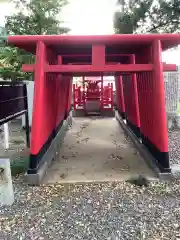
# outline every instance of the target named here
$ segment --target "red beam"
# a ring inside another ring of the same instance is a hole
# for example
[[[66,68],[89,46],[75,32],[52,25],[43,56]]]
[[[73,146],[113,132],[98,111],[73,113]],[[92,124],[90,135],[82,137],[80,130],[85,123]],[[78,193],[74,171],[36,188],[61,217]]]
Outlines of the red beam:
[[[61,56],[64,58],[68,57],[72,58],[83,57],[90,57],[93,55],[89,54],[62,54]],[[116,58],[116,56],[125,57],[131,56],[133,54],[106,54],[107,57],[111,57],[115,56]]]
[[[148,71],[152,71],[153,67],[152,66],[154,65],[150,64],[127,64],[109,65],[110,64],[103,66],[95,66],[95,67],[91,65],[47,65],[45,71],[48,72],[62,72],[66,73],[71,72],[69,73],[78,72],[123,72],[133,72]],[[22,64],[22,71],[25,72],[34,72],[35,66],[35,65]],[[176,65],[174,64],[164,64],[163,71],[176,71]]]
[[[39,41],[43,41],[46,44],[62,45],[73,44],[73,45],[78,44],[84,44],[82,45],[98,43],[105,44],[117,44],[124,43],[128,45],[132,45],[136,44],[140,45],[142,43],[151,43],[155,40],[168,41],[170,41],[171,45],[175,44],[176,45],[180,44],[180,34],[114,34],[112,35],[83,35],[85,36],[77,35],[24,35],[8,36],[8,43],[11,44],[17,45],[22,44],[35,44]]]
[[[163,63],[163,71],[168,71],[166,72],[170,71],[168,72],[173,71],[177,71],[177,67],[176,64],[167,64]]]
[[[118,64],[116,65],[105,65],[101,66],[83,65],[59,65],[61,66],[55,65],[46,65],[45,67],[45,71],[48,72],[52,72],[71,73],[76,73],[83,72],[81,73],[96,72],[135,72],[148,71],[152,71],[153,67],[153,65],[151,64]]]

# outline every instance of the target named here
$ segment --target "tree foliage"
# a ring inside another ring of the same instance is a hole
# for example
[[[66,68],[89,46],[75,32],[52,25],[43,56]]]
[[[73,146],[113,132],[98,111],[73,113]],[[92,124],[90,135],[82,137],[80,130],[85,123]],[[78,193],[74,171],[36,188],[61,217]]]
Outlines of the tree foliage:
[[[12,2],[15,6],[15,14],[6,17],[6,22],[5,26],[9,35],[44,35],[61,34],[65,34],[70,30],[66,27],[62,25],[65,25],[61,19],[61,11],[63,7],[67,4],[67,0],[13,0]],[[22,63],[34,63],[34,57],[31,53],[27,53],[24,51],[17,48],[6,46],[8,47],[1,48],[0,55],[0,61],[5,67],[0,73],[3,78],[9,78],[18,80],[23,78],[26,79],[30,78],[32,74],[22,73],[21,70]]]
[[[17,13],[11,16],[6,17],[6,27],[8,31],[9,34],[24,35],[35,35],[56,34],[60,34],[67,33],[69,29],[60,25],[64,24],[63,23],[60,19],[60,13],[62,9],[63,6],[67,3],[66,0],[30,0],[30,2],[27,0],[15,0],[13,1],[17,10],[18,10]]]
[[[171,33],[176,33],[180,32],[180,0],[155,0],[157,1],[149,0],[133,0],[125,1],[119,0],[116,4],[123,4],[123,11],[117,11],[114,16],[114,25],[115,33],[121,33],[125,34],[132,33],[164,33],[162,32]]]
[[[34,57],[33,55],[22,50],[18,49],[14,47],[6,46],[8,47],[1,47],[0,56],[0,65],[1,63],[0,70],[0,74],[3,79],[19,80],[28,80],[32,78],[32,74],[30,73],[24,73],[21,71],[21,67],[23,63],[33,63],[34,61]]]

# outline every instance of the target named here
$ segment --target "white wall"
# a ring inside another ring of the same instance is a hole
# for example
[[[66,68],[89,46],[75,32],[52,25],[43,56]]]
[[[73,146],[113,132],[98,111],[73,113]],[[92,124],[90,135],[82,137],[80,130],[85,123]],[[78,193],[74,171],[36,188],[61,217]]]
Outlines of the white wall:
[[[34,88],[34,82],[32,81],[28,81],[26,82],[27,86],[27,92],[28,104],[28,108],[29,122],[30,127],[32,123],[32,114],[33,104]],[[22,126],[25,127],[25,115],[23,115],[22,118]]]

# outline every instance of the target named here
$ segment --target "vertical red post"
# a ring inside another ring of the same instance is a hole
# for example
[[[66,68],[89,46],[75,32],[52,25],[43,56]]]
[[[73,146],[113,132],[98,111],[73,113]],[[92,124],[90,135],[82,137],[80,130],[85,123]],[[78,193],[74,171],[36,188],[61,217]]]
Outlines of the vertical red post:
[[[125,107],[124,98],[123,85],[122,76],[119,76],[119,84],[120,96],[121,110],[121,114],[124,119],[125,117]]]
[[[36,61],[35,65],[34,82],[35,82],[34,89],[33,111],[32,122],[31,138],[31,142],[30,151],[32,156],[36,156],[40,150],[41,146],[43,145],[41,137],[40,124],[41,126],[42,116],[43,112],[42,114],[43,108],[42,110],[43,98],[44,87],[45,75],[44,68],[46,61],[46,49],[45,44],[41,41],[37,43],[36,54]],[[38,164],[38,160],[37,158],[33,159],[33,157],[31,157],[30,164],[30,168],[29,172],[33,171],[33,169],[36,169]]]
[[[56,107],[55,102],[57,97],[56,94],[57,82],[54,73],[45,73],[45,64],[51,64],[56,62],[56,57],[53,52],[46,48],[45,44],[41,41],[37,42],[36,55],[35,71],[34,80],[35,84],[34,95],[34,100],[32,126],[30,156],[30,164],[29,168],[28,173],[37,173],[41,161],[45,153],[48,149],[55,135],[54,135],[56,115]]]
[[[115,80],[116,86],[116,99],[118,111],[122,118],[125,119],[125,107],[124,98],[123,85],[122,76],[116,76]]]
[[[119,87],[118,76],[115,76],[115,85],[116,97],[115,101],[116,105],[116,108],[119,112],[119,97],[117,96],[120,96]]]
[[[101,110],[105,109],[104,108],[104,88],[103,79],[103,75],[101,75]]]
[[[97,65],[100,66],[105,65],[105,45],[92,45],[92,65],[97,66]]]
[[[76,110],[76,84],[73,84],[73,98],[74,110]]]
[[[85,109],[85,76],[82,77],[83,93],[82,95],[83,99],[83,109]]]
[[[72,95],[72,77],[70,76],[68,76],[66,80],[67,82],[67,96],[66,105],[66,109],[65,118],[68,117],[71,107]]]
[[[111,109],[113,109],[113,101],[114,103],[113,98],[114,97],[113,90],[113,83],[111,83],[111,93],[110,91],[111,95]]]
[[[69,76],[63,76],[63,81],[64,91],[63,96],[64,94],[64,119],[65,119],[67,118],[69,113],[68,110],[69,93],[70,80]]]
[[[65,89],[64,84],[65,86],[65,80],[61,74],[58,74],[58,101],[57,99],[58,103],[58,111],[57,115],[56,128],[60,129],[59,128],[59,125],[60,127],[64,119],[65,113],[65,96],[64,98],[65,93]]]
[[[137,84],[137,80],[136,75],[134,72],[132,75],[132,84],[133,96],[134,94],[133,98],[135,110],[136,120],[137,127],[140,129],[140,119],[139,108],[138,97]],[[132,54],[130,57],[130,62],[131,64],[135,64],[136,63],[135,60],[135,54]]]
[[[55,78],[56,83],[56,87],[55,92],[56,99],[55,103],[56,109],[55,123],[54,126],[55,124],[54,128],[56,129],[56,128],[60,122],[61,117],[59,116],[60,114],[60,110],[61,104],[59,100],[60,98],[60,90],[61,76],[60,74],[56,74],[56,80]],[[62,57],[60,56],[58,56],[57,60],[57,64],[62,64]]]
[[[152,138],[155,129],[154,127],[155,123],[154,118],[154,110],[153,106],[155,105],[154,101],[156,101],[154,98],[154,82],[153,73],[151,72],[138,72],[140,73],[136,73],[136,78],[138,93],[139,112],[140,118],[140,123],[141,123],[140,127],[141,135],[142,139],[147,137],[151,142],[153,138],[153,136]],[[142,50],[136,54],[136,63],[152,63],[152,47],[148,45],[144,48],[140,49]],[[144,139],[143,141],[147,148],[148,147],[149,151],[151,152],[151,151],[147,144],[146,145]]]
[[[66,76],[62,75],[61,91],[62,105],[63,119],[67,118],[66,117],[67,104],[68,96],[67,89],[68,91],[68,76]]]
[[[123,84],[124,96],[126,112],[126,117],[127,123],[131,129],[137,137],[140,137],[140,126],[139,107],[137,89],[136,74],[128,73],[130,74],[123,75]],[[135,62],[135,56],[131,54],[129,63],[134,64]]]
[[[156,129],[154,143],[156,147],[157,145],[156,153],[158,149],[159,155],[159,160],[164,169],[169,169],[168,145],[168,140],[167,123],[165,103],[165,96],[164,83],[163,70],[162,55],[162,51],[161,44],[160,40],[155,40],[152,45],[152,58],[154,66],[154,75],[153,73],[154,81],[154,87],[153,92],[154,90],[153,96],[156,101],[156,102],[153,107],[154,109],[155,115],[152,117],[155,117],[156,121]]]
[[[62,74],[58,74],[58,83],[59,87],[58,98],[58,110],[57,119],[60,119],[57,121],[58,125],[62,123],[62,122],[66,117],[67,114],[66,107],[67,109],[68,94],[67,92],[68,86],[67,76],[63,76]],[[62,64],[62,56],[59,55],[57,59],[57,64],[60,65]]]
[[[68,110],[70,112],[72,104],[72,80],[73,82],[72,77],[70,77],[69,91],[69,97]]]
[[[155,158],[161,171],[168,172],[170,171],[168,151],[168,138],[166,117],[165,100],[164,86],[163,71],[162,54],[161,43],[159,40],[155,40],[150,48],[149,46],[144,52],[142,48],[142,50],[138,57],[139,61],[144,62],[144,61],[153,63],[153,72],[138,73],[137,82],[138,88],[139,102],[140,112],[141,126],[141,130],[142,142]],[[147,49],[149,53],[147,55]]]

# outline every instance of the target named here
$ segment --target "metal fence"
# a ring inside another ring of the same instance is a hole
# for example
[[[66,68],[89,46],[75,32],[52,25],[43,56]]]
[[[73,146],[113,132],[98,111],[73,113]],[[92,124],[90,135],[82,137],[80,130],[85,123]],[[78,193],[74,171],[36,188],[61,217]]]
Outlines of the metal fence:
[[[167,116],[170,117],[175,117],[179,114],[180,114],[179,108],[180,100],[180,67],[178,67],[176,72],[165,72],[164,74],[164,78],[165,92],[166,108]]]
[[[28,111],[27,92],[26,84],[22,82],[12,82],[0,81],[0,126],[16,118],[25,114],[26,126],[26,132],[27,144],[29,147],[29,126]]]

